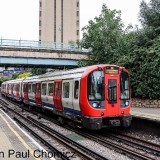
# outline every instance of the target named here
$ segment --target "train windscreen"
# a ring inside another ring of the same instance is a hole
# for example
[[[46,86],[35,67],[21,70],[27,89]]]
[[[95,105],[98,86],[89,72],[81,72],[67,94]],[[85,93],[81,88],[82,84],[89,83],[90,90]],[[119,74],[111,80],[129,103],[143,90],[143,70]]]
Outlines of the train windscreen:
[[[104,75],[103,71],[95,71],[91,73],[90,73],[88,77],[88,83],[87,87],[88,85],[87,91],[88,89],[88,100],[91,101],[103,101],[104,99]]]

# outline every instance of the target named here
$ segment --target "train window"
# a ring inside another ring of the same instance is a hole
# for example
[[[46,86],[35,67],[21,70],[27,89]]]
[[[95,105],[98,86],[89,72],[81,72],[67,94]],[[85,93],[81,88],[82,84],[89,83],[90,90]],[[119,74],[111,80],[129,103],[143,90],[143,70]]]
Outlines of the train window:
[[[28,93],[32,93],[31,92],[32,87],[30,83],[28,86]]]
[[[90,73],[88,77],[87,88],[88,100],[91,101],[95,101],[95,100],[99,101],[103,101],[104,99],[104,75],[103,71],[95,71],[91,73]]]
[[[63,98],[69,98],[69,90],[70,86],[69,82],[64,82],[63,85]]]
[[[23,84],[23,92],[27,92],[27,84]]]
[[[19,91],[19,84],[16,84],[16,91]]]
[[[9,91],[11,89],[11,85],[9,83],[8,88]]]
[[[74,88],[74,99],[78,99],[79,93],[79,81],[75,81]]]
[[[32,84],[32,92],[35,93],[36,86],[34,85],[36,84]]]
[[[13,89],[13,91],[16,91],[16,84],[14,84]]]
[[[48,94],[49,96],[53,96],[53,83],[48,83]]]
[[[56,91],[58,87],[58,84],[56,82],[54,85],[54,96],[56,96]]]
[[[60,98],[61,94],[61,86],[59,82],[58,84],[58,95]]]
[[[40,95],[41,91],[41,84],[39,83],[37,84],[36,85],[36,93],[39,93]]]
[[[43,83],[42,86],[42,95],[46,95],[47,85],[47,83]]]

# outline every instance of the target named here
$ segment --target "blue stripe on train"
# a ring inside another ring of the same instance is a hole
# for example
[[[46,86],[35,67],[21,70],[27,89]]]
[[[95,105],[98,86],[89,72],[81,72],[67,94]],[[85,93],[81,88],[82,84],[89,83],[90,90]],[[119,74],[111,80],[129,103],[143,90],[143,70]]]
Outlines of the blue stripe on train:
[[[81,111],[76,110],[69,108],[63,107],[64,113],[68,114],[67,113],[69,114],[76,115],[81,115]],[[55,106],[51,104],[45,102],[41,103],[43,104],[43,106],[50,107],[48,108],[55,109]],[[44,107],[44,108],[45,108],[46,107]]]
[[[69,114],[76,115],[81,115],[81,111],[75,110],[71,108],[63,107],[64,111],[64,113],[68,114],[67,113]],[[53,105],[45,102],[41,103],[44,104],[42,105],[50,108],[53,109],[56,107]],[[28,100],[31,102],[37,103],[33,100],[31,99]]]
[[[64,107],[64,111],[65,113],[69,113],[73,115],[81,115],[81,111],[75,110],[71,108],[68,108]]]
[[[36,101],[32,99],[28,99],[29,103],[30,102],[36,103]]]
[[[56,107],[52,104],[44,102],[42,102],[42,105],[45,107],[46,106],[53,109],[54,108]]]

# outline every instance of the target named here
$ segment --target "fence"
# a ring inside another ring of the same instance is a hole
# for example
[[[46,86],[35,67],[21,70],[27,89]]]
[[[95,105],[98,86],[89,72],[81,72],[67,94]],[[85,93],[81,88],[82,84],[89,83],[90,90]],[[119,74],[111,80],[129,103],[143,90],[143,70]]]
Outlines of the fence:
[[[82,48],[80,48],[76,45],[71,44],[67,43],[50,42],[33,41],[27,40],[22,40],[6,39],[2,39],[1,37],[0,42],[0,47],[7,47],[18,48],[22,48],[39,49],[44,49],[53,50],[68,51],[81,52],[85,52],[83,53],[89,52],[89,50]]]

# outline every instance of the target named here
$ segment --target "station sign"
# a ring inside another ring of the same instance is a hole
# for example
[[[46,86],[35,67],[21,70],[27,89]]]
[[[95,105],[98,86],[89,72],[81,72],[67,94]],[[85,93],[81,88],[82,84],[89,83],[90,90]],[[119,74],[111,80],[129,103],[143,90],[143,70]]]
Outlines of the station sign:
[[[14,67],[14,71],[24,71],[24,68],[22,67]]]
[[[3,70],[3,75],[9,75],[14,73],[14,70]]]

